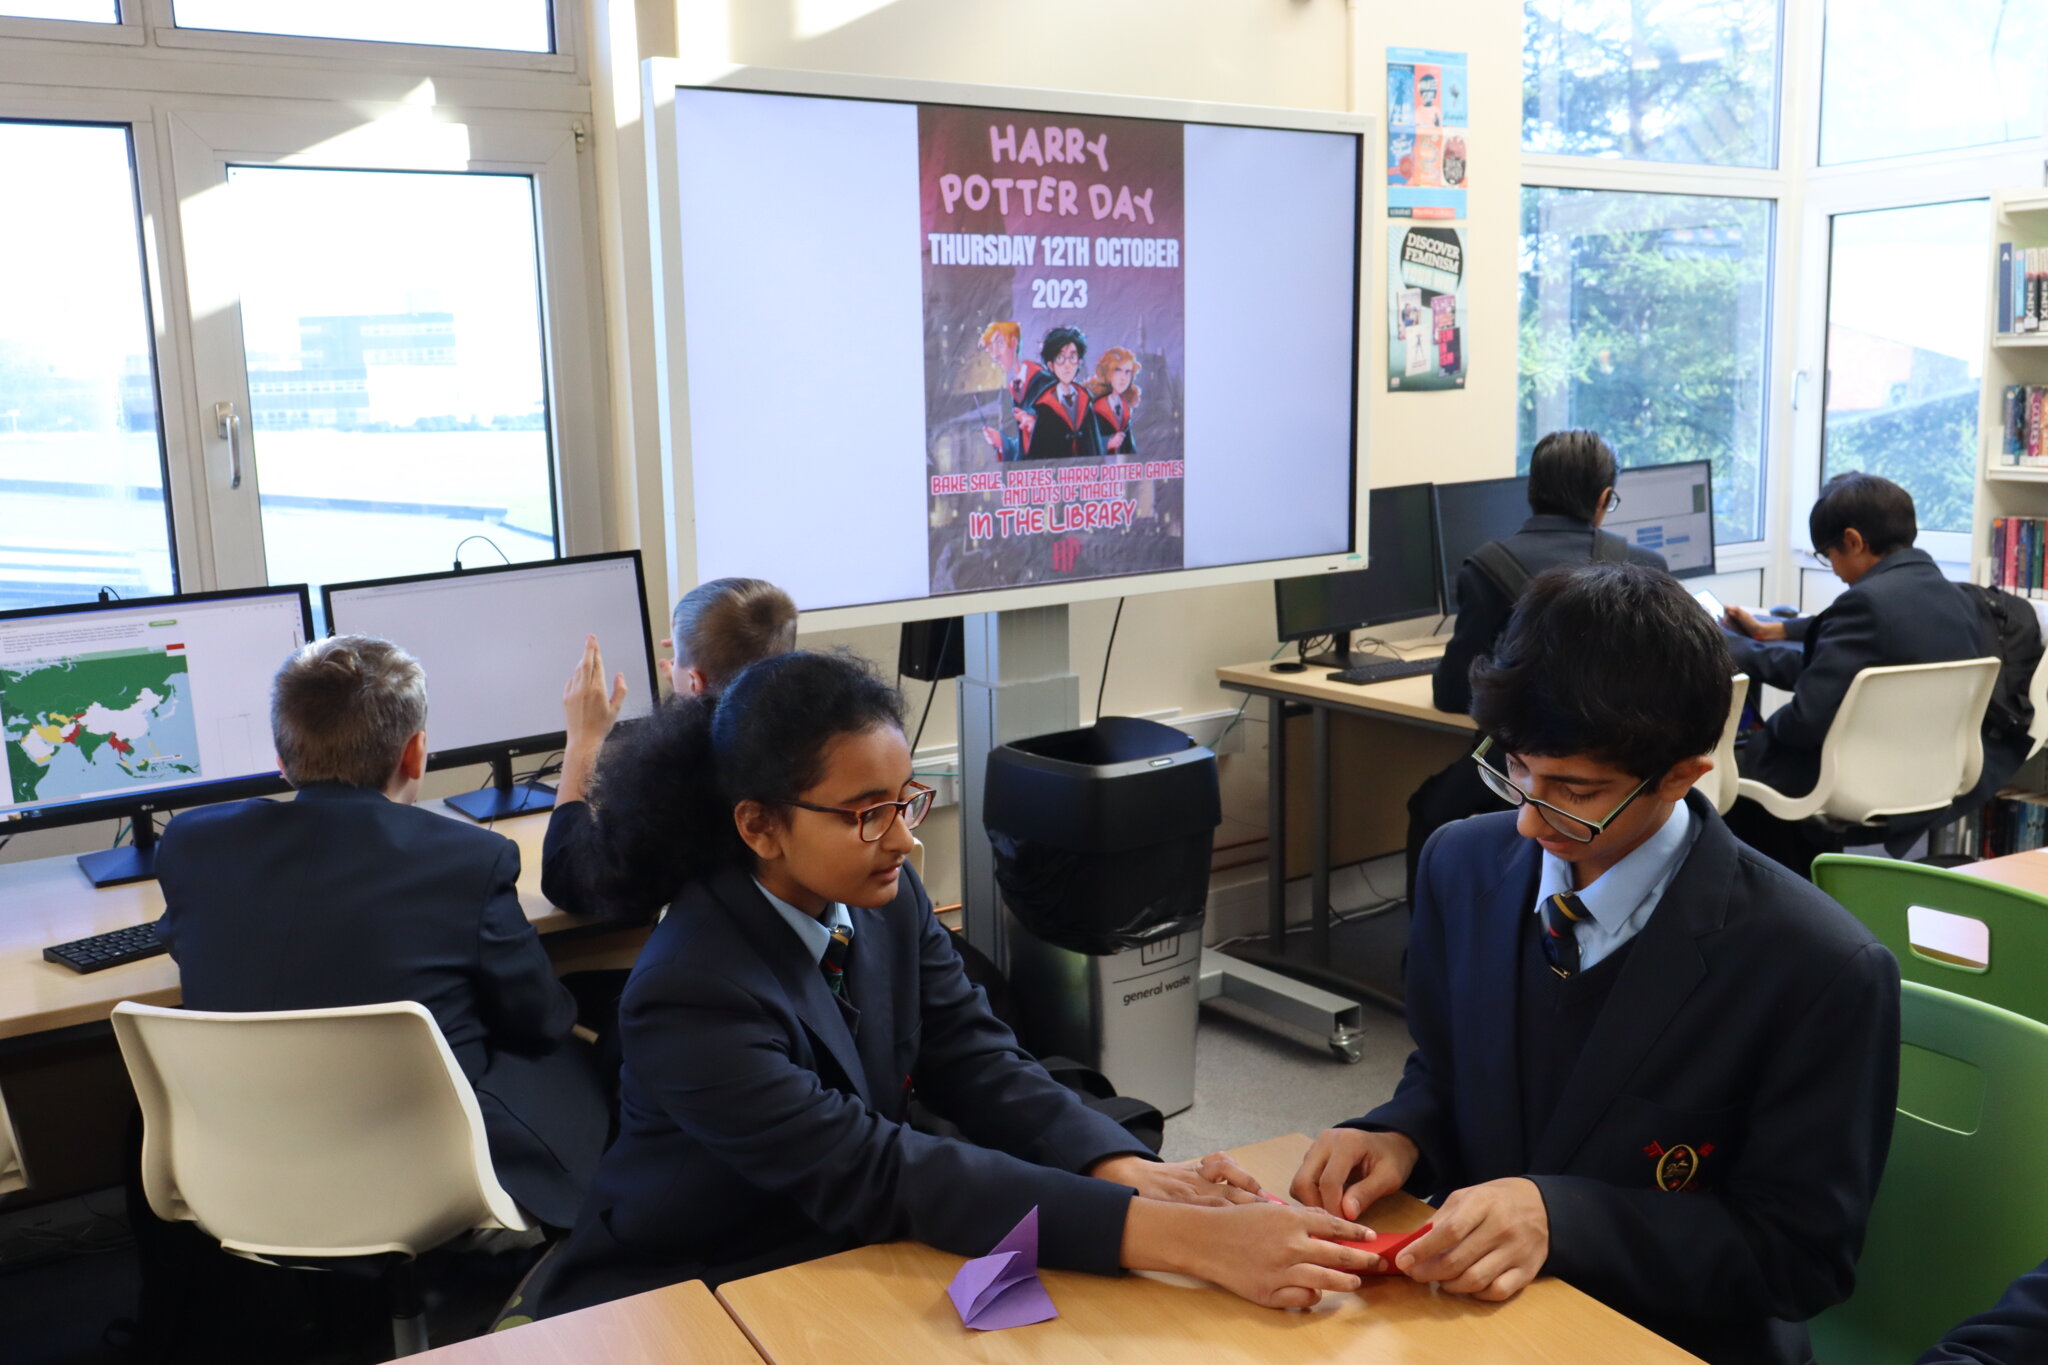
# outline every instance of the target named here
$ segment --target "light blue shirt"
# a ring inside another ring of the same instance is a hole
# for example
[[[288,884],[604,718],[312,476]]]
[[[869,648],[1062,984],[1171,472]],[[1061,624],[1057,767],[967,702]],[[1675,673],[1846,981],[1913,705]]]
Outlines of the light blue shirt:
[[[1643,928],[1693,846],[1699,831],[1684,802],[1679,802],[1660,829],[1586,888],[1573,892],[1571,865],[1546,851],[1541,854],[1541,872],[1535,910],[1540,916],[1544,904],[1552,894],[1574,893],[1590,914],[1590,919],[1575,926],[1581,970],[1589,969],[1624,945]]]
[[[758,879],[754,879],[757,888],[797,935],[816,963],[821,963],[835,928],[844,927],[851,930],[852,922],[847,907],[841,903],[830,903],[822,919],[806,913],[770,892]]]

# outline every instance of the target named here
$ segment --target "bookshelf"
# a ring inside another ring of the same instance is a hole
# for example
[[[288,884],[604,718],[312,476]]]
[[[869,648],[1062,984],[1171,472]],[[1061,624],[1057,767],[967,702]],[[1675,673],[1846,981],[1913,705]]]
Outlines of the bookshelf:
[[[2048,387],[2048,322],[2039,331],[2002,334],[1998,331],[2000,296],[1999,251],[2004,242],[2019,248],[2048,248],[2048,189],[2000,190],[1992,195],[1992,230],[1987,256],[1988,275],[1985,354],[1979,419],[1979,448],[1972,541],[1976,582],[2005,587],[2031,597],[2048,635],[2048,587],[2031,593],[2001,580],[2000,565],[1993,560],[1994,526],[1999,518],[2048,518],[2048,467],[2004,465],[2006,389],[2015,385]],[[1964,824],[1958,851],[1980,856],[2048,845],[2048,769],[2039,755],[2024,765],[1995,801]]]

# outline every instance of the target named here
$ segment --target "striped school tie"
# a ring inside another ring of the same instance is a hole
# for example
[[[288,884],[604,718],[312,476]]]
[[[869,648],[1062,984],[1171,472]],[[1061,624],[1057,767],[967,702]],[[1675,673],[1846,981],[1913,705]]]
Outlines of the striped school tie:
[[[1543,927],[1542,944],[1546,958],[1552,970],[1561,978],[1569,978],[1580,971],[1580,950],[1576,938],[1576,926],[1590,917],[1590,912],[1576,896],[1559,892],[1547,898],[1542,906]]]
[[[850,949],[853,933],[851,925],[834,926],[820,962],[821,970],[832,993],[837,997],[844,995],[844,968]]]

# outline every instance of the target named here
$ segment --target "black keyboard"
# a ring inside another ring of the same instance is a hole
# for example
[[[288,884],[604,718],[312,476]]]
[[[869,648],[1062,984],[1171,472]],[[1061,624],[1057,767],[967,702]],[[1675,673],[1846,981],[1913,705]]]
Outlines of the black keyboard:
[[[1364,685],[1433,674],[1436,670],[1438,658],[1413,660],[1391,659],[1366,663],[1331,673],[1327,677],[1328,681],[1357,685]]]
[[[44,948],[43,957],[80,973],[88,973],[154,956],[167,951],[151,923],[113,931]]]

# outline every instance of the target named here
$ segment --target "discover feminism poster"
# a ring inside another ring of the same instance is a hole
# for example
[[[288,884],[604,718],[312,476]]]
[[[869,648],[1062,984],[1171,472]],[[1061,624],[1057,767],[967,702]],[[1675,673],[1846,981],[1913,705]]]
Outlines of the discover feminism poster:
[[[1388,307],[1389,311],[1388,390],[1422,390],[1464,388],[1467,374],[1466,339],[1465,238],[1461,228],[1394,225],[1389,231]]]
[[[1184,562],[1184,130],[1174,123],[939,106],[918,109],[925,342],[924,373],[930,588],[936,594],[1180,569]]]

